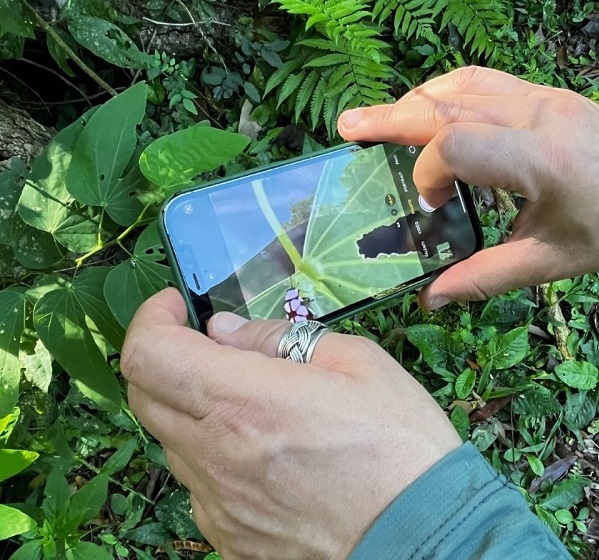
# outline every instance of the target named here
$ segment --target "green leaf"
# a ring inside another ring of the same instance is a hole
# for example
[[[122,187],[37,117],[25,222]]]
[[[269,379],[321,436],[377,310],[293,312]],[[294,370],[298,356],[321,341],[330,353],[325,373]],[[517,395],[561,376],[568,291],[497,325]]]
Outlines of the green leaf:
[[[561,405],[552,392],[544,386],[534,383],[520,394],[516,395],[512,401],[513,413],[533,417],[540,417],[559,413],[562,409]]]
[[[537,457],[535,455],[527,454],[526,457],[530,467],[533,472],[536,476],[542,476],[544,471],[544,466],[541,460]]]
[[[0,173],[0,244],[10,246],[14,256],[18,262],[27,268],[38,269],[46,268],[61,260],[62,255],[53,238],[45,232],[35,229],[24,223],[16,211],[18,200],[22,190],[23,178],[25,174],[25,168],[22,162],[16,158],[12,158],[7,169]]]
[[[124,537],[142,544],[156,546],[161,546],[173,539],[169,531],[160,523],[149,523],[127,532]]]
[[[47,394],[48,388],[52,378],[52,357],[41,341],[38,338],[32,354],[22,353],[21,358],[21,362],[24,374],[26,379],[41,390]]]
[[[67,482],[60,469],[55,467],[48,476],[44,490],[44,494],[45,498],[42,504],[42,508],[47,518],[54,520],[64,515],[68,511],[71,493]]]
[[[74,531],[77,527],[94,519],[98,514],[107,499],[108,489],[108,476],[104,474],[100,474],[89,481],[78,491],[71,497],[68,514],[67,528]]]
[[[50,233],[56,240],[69,250],[78,253],[89,251],[96,247],[100,226],[97,214],[93,209],[86,209],[76,202],[68,191],[65,182],[68,169],[71,162],[73,150],[82,132],[96,110],[94,107],[69,126],[58,133],[51,142],[34,161],[17,205],[18,212],[23,221],[34,228]]]
[[[176,489],[156,506],[155,513],[157,518],[164,526],[175,534],[180,539],[202,540],[202,536],[197,527],[192,517],[189,493],[180,489]]]
[[[560,524],[565,525],[572,522],[574,519],[572,515],[569,510],[565,509],[560,509],[555,512],[555,517]]]
[[[470,420],[468,415],[464,409],[459,406],[455,406],[451,414],[450,420],[456,430],[464,442],[468,441],[468,439],[470,428]]]
[[[527,355],[529,348],[527,327],[519,327],[503,335],[499,335],[490,340],[488,343],[479,348],[477,355],[479,364],[484,368],[490,363],[497,370],[509,368],[522,361]]]
[[[564,408],[564,419],[569,428],[575,430],[584,428],[590,424],[595,417],[597,410],[597,396],[591,393],[583,392],[573,394],[569,393],[566,400],[566,404]]]
[[[247,136],[197,124],[189,128],[161,137],[148,146],[141,155],[139,164],[142,172],[148,180],[165,190],[170,190],[177,186],[186,185],[195,177],[201,173],[213,170],[237,157],[251,141]]]
[[[560,527],[553,514],[545,509],[535,504],[535,511],[540,520],[552,530],[555,534],[560,535]]]
[[[112,267],[96,266],[87,268],[73,280],[72,285],[74,295],[83,311],[93,322],[104,337],[116,350],[120,351],[124,340],[125,331],[115,318],[106,301],[104,294],[104,286]]]
[[[93,543],[84,541],[77,541],[71,548],[66,551],[66,556],[67,560],[114,560],[114,556],[107,550]]]
[[[74,78],[76,75],[71,69],[68,64],[68,56],[64,49],[57,43],[52,34],[48,33],[46,36],[47,48],[49,53],[62,71],[67,75]],[[76,43],[71,38],[69,34],[54,26],[53,28],[55,33],[67,44],[72,43],[71,48],[76,47]]]
[[[94,54],[110,63],[123,68],[144,69],[150,67],[154,58],[140,51],[136,45],[119,27],[105,20],[80,13],[74,13],[68,21],[68,29],[75,40]]]
[[[144,230],[137,241],[132,258],[120,264],[109,272],[103,289],[106,300],[112,312],[121,325],[126,328],[130,322],[137,308],[147,299],[160,290],[167,287],[173,280],[170,268],[157,262],[163,259],[162,246],[155,222]]]
[[[147,94],[147,86],[143,83],[138,83],[104,104],[93,115],[79,136],[72,153],[72,158],[66,176],[66,187],[70,194],[81,203],[106,209],[110,217],[118,223],[123,220],[123,212],[130,219],[129,207],[133,206],[132,215],[141,213],[141,204],[132,194],[131,181],[125,182],[121,178],[127,167],[136,146],[136,127],[144,117]]]
[[[0,540],[6,539],[16,535],[19,535],[33,529],[37,525],[34,519],[17,509],[0,504]]]
[[[455,389],[456,395],[458,399],[465,399],[469,396],[471,392],[474,387],[476,380],[476,372],[470,368],[466,368],[457,378],[455,382]]]
[[[24,164],[19,158],[11,158],[7,168],[0,173],[0,243],[7,245],[12,245],[14,222],[14,212],[18,199],[21,188],[20,182],[26,171]]]
[[[358,249],[357,241],[377,228],[392,226],[387,208],[377,202],[384,198],[393,179],[387,163],[387,155],[380,144],[371,150],[349,151],[324,164],[319,181],[312,193],[305,193],[305,198],[296,203],[313,209],[309,214],[302,254],[297,249],[270,204],[268,191],[275,186],[260,178],[252,181],[251,187],[259,207],[281,245],[293,263],[296,271],[291,278],[282,270],[275,280],[259,259],[254,259],[238,271],[239,282],[259,294],[248,301],[247,307],[251,316],[258,318],[285,318],[281,298],[291,284],[299,289],[304,298],[311,300],[310,308],[318,318],[358,300],[368,298],[390,289],[407,280],[423,274],[423,265],[417,252],[381,254],[369,259],[365,267],[365,258]],[[264,291],[265,284],[271,287]]]
[[[259,92],[255,85],[250,82],[244,82],[244,90],[250,101],[257,105],[261,103],[261,97]]]
[[[118,411],[120,404],[120,387],[113,372],[106,362],[105,357],[97,345],[86,321],[86,306],[90,300],[85,298],[76,281],[72,284],[68,283],[44,294],[38,301],[34,309],[34,325],[40,338],[46,347],[71,377],[81,392],[102,407],[111,412]],[[94,272],[89,276],[98,274]]]
[[[452,338],[450,334],[443,328],[436,325],[423,324],[421,325],[412,325],[407,330],[407,337],[410,342],[420,350],[423,356],[424,360],[434,371],[438,372],[454,365],[463,367],[465,363],[465,351],[463,345]]]
[[[584,488],[590,484],[590,481],[578,476],[573,476],[556,484],[548,495],[540,504],[544,508],[551,511],[556,511],[559,509],[569,509],[575,506],[584,499]]]
[[[113,475],[123,470],[130,462],[137,448],[138,443],[137,438],[132,437],[119,447],[119,448],[104,464],[101,469],[101,472],[108,475]]]
[[[0,482],[9,478],[22,471],[35,461],[39,456],[39,454],[33,451],[6,449],[0,449]]]
[[[19,2],[14,0],[0,0],[0,37],[9,34],[34,39],[35,37],[34,28],[35,26],[33,13]]]
[[[583,362],[571,360],[559,364],[554,370],[559,379],[569,386],[584,391],[594,389],[599,380],[599,370],[592,364],[588,362]]]
[[[19,358],[20,339],[25,327],[25,320],[27,303],[24,288],[10,288],[0,291],[0,315],[2,319],[0,329],[0,418],[11,412],[17,401],[19,393],[19,384],[21,376]]]

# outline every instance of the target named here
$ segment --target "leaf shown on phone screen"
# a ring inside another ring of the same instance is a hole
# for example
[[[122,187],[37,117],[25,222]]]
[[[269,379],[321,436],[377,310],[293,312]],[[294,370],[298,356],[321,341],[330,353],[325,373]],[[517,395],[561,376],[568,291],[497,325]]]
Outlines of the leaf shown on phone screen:
[[[339,157],[327,162],[319,180],[306,229],[303,251],[298,252],[270,207],[259,180],[253,183],[255,193],[264,214],[295,267],[295,273],[289,278],[285,278],[272,285],[272,279],[264,278],[264,286],[271,286],[248,302],[248,309],[252,317],[270,317],[283,316],[283,298],[286,290],[293,286],[299,288],[302,296],[316,317],[322,316],[369,297],[423,274],[423,268],[418,253],[412,251],[401,253],[378,254],[373,258],[366,258],[359,252],[358,241],[378,228],[391,226],[398,219],[409,213],[398,204],[400,211],[397,216],[391,218],[389,206],[385,204],[385,197],[394,183],[383,146],[378,146],[373,149],[348,153],[346,157]]]

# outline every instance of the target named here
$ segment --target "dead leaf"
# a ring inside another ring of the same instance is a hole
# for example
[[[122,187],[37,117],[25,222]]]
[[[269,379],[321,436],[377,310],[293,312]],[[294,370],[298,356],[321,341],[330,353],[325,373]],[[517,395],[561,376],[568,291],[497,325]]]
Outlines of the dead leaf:
[[[558,68],[560,69],[564,69],[568,67],[569,59],[568,61],[567,47],[564,43],[558,50],[556,59]]]
[[[531,483],[529,489],[529,493],[532,494],[536,493],[541,487],[542,483],[547,480],[548,481],[555,482],[567,474],[570,469],[579,458],[575,455],[570,455],[556,461],[545,469],[543,473],[540,477],[536,477]]]
[[[253,108],[252,104],[246,99],[242,107],[239,120],[238,131],[240,134],[244,134],[253,140],[257,139],[258,135],[262,128],[258,123],[251,119],[250,115]]]
[[[512,399],[512,395],[508,395],[494,400],[489,402],[479,410],[473,413],[470,418],[472,423],[477,423],[482,422],[495,415],[507,405]]]

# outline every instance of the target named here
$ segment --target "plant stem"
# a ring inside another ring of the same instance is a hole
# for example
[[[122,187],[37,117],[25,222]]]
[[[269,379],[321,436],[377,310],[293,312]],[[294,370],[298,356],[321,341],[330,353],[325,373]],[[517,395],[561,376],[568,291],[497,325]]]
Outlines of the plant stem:
[[[261,180],[252,181],[252,187],[260,207],[265,217],[293,264],[296,270],[300,270],[303,264],[302,257],[279,221],[268,201],[264,191],[263,184]]]
[[[101,87],[111,95],[116,96],[117,92],[82,61],[79,57],[65,42],[56,32],[51,25],[46,22],[33,7],[29,4],[27,0],[20,0],[24,6],[32,12],[41,28],[54,39],[54,41],[58,44],[80,69],[84,72]]]

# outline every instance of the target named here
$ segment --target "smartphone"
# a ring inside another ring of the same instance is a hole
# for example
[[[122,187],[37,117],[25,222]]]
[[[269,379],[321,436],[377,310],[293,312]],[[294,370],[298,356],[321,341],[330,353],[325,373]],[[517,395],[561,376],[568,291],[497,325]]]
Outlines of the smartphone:
[[[413,180],[413,169],[422,147],[391,144],[357,144],[353,143],[179,192],[169,199],[162,208],[159,225],[169,260],[188,306],[191,325],[205,331],[206,322],[217,311],[230,311],[251,319],[286,319],[292,322],[313,319],[331,323],[427,283],[442,270],[470,256],[482,247],[482,234],[469,188],[456,181],[454,196],[441,208],[431,208],[419,194]]]

